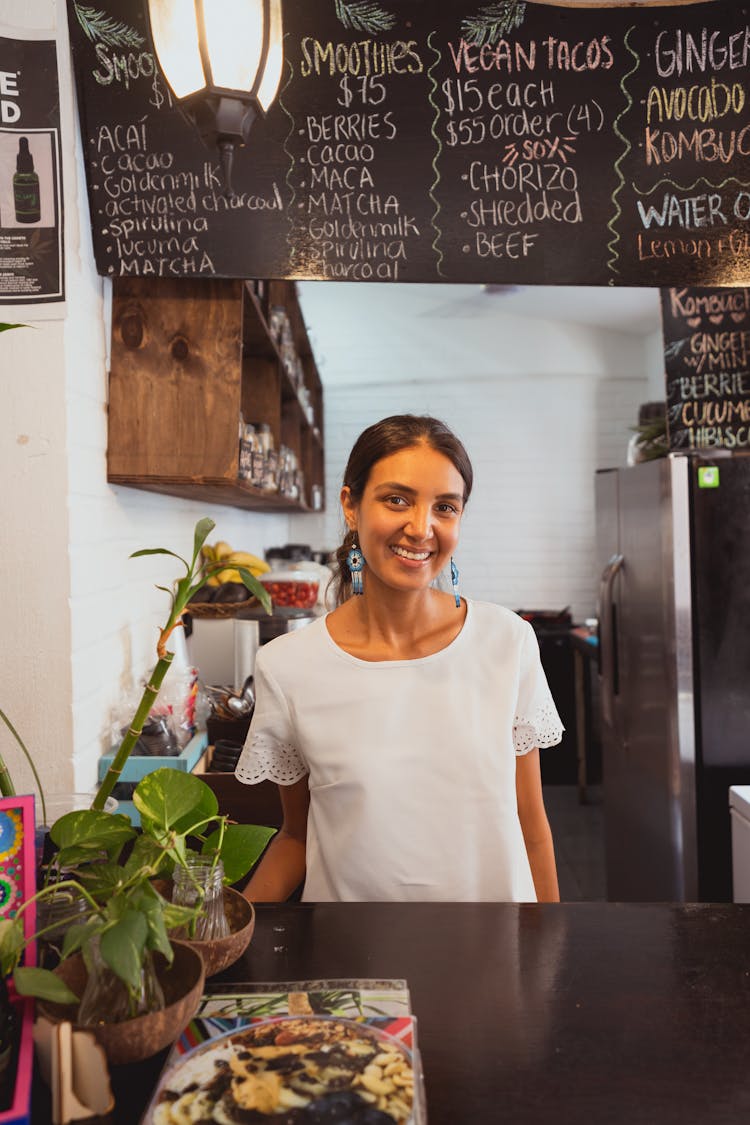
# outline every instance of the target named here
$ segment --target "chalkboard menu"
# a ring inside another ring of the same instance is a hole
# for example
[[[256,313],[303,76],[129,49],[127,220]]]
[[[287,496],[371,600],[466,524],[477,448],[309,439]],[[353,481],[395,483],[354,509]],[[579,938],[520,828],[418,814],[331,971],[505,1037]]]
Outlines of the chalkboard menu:
[[[670,288],[662,291],[662,312],[667,392],[669,445],[674,450],[722,448],[747,451],[750,447],[750,288],[738,287],[717,289],[697,288]]]
[[[97,268],[104,275],[279,277],[334,280],[492,282],[658,286],[674,284],[727,285],[750,282],[750,34],[748,6],[733,1],[661,7],[578,9],[531,3],[501,4],[439,0],[285,0],[285,71],[278,98],[235,159],[233,199],[223,194],[217,152],[207,148],[171,100],[152,53],[145,0],[68,1]]]

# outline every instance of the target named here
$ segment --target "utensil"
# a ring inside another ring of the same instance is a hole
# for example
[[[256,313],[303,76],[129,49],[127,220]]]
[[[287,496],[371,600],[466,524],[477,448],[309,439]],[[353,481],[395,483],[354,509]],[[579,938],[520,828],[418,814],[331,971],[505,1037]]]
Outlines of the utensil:
[[[233,716],[240,717],[249,714],[252,704],[246,699],[242,697],[228,696],[225,703],[226,707]]]

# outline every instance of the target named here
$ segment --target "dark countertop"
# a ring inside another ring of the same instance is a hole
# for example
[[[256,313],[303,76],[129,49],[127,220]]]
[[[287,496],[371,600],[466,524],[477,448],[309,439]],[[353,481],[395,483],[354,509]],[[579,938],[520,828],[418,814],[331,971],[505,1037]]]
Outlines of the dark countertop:
[[[582,904],[360,904],[259,906],[255,937],[244,957],[212,983],[363,977],[407,978],[423,1060],[430,1125],[569,1122],[614,1125],[720,1125],[750,1120],[750,905]],[[135,1125],[154,1083],[161,1058],[113,1074],[119,1099],[115,1121]]]

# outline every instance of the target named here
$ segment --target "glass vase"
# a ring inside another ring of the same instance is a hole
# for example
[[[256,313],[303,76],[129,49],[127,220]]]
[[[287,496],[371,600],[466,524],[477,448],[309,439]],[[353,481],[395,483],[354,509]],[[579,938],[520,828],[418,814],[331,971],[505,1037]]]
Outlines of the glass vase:
[[[86,1026],[117,1023],[163,1009],[166,1003],[150,950],[144,952],[138,987],[132,989],[109,967],[102,957],[99,938],[95,936],[87,945],[84,956],[88,973],[87,981],[80,1004],[77,1023]]]
[[[177,866],[172,874],[174,883],[172,901],[182,906],[193,907],[202,902],[203,907],[197,919],[194,936],[195,940],[213,940],[230,936],[230,930],[224,909],[223,883],[224,869],[221,860],[211,861],[205,857],[195,856],[187,856],[185,867]]]
[[[93,910],[86,898],[74,887],[66,887],[59,890],[52,890],[39,900],[37,906],[38,960],[41,967],[52,969],[61,961],[64,938],[70,925],[86,923]]]

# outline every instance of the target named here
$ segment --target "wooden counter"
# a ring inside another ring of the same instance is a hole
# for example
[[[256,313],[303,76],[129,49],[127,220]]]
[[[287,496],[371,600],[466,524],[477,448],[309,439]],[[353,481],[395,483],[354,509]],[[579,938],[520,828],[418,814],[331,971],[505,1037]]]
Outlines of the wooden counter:
[[[726,1125],[750,1120],[750,906],[583,903],[523,906],[504,904],[300,904],[259,908],[256,935],[244,958],[215,981],[289,981],[309,978],[404,977],[409,982],[423,1059],[430,1125],[533,1125],[589,1122],[610,1125]],[[160,1059],[116,1073],[117,1123],[135,1125],[156,1079]]]

